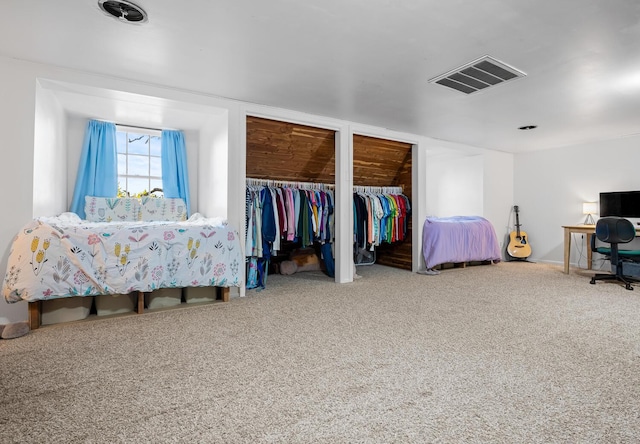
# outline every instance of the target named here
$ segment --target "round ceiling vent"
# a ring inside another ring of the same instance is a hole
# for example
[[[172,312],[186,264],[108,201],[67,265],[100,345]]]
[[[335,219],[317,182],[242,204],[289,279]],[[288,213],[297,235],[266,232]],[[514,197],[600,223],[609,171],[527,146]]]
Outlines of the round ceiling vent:
[[[120,0],[99,0],[98,3],[101,9],[106,13],[116,18],[121,21],[131,23],[143,23],[147,21],[147,15],[144,10],[130,1]]]

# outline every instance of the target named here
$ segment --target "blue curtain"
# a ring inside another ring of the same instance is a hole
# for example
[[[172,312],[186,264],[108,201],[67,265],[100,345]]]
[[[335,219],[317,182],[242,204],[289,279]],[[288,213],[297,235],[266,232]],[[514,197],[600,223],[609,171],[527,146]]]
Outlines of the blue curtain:
[[[83,219],[87,218],[84,211],[85,203],[85,196],[113,197],[117,196],[117,164],[116,131],[115,123],[90,120],[86,129],[73,198],[71,204],[70,211],[79,215]]]
[[[191,214],[190,210],[189,191],[186,152],[184,137],[181,131],[163,130],[161,137],[161,151],[162,173],[163,192],[165,197],[170,198],[182,198],[186,204],[187,212],[187,216]]]

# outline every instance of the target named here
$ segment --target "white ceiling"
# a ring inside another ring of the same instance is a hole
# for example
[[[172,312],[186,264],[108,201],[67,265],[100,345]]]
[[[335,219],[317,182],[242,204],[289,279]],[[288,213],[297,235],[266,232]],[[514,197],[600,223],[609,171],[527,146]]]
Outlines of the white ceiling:
[[[148,12],[149,21],[141,25],[124,24],[102,13],[96,0],[2,0],[0,19],[0,54],[59,66],[342,119],[481,147],[518,153],[640,133],[640,0],[481,1],[381,0],[224,0],[133,0]],[[487,54],[525,72],[528,76],[470,95],[429,83],[429,79]],[[539,125],[535,131],[518,131],[518,126]]]

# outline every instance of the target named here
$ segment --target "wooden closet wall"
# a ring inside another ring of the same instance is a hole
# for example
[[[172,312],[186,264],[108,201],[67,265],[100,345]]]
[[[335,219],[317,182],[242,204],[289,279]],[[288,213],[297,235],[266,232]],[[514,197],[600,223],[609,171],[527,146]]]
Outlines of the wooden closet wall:
[[[247,135],[246,176],[252,178],[323,183],[335,184],[335,131],[296,124],[248,116],[246,121]]]
[[[353,142],[353,185],[372,186],[402,186],[405,194],[410,200],[413,206],[412,195],[412,144],[358,135],[354,135]],[[412,239],[411,235],[412,229],[411,217],[409,217],[407,234],[404,241],[390,244],[382,243],[377,249],[377,258],[376,263],[408,270],[412,270]]]

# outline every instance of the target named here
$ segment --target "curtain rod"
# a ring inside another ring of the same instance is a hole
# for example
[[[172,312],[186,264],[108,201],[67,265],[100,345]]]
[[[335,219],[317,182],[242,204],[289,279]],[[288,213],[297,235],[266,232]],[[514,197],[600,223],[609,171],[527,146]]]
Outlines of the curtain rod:
[[[145,130],[149,130],[161,132],[164,130],[160,128],[155,128],[139,126],[135,125],[127,124],[115,123],[116,126],[118,126],[136,129]]]

